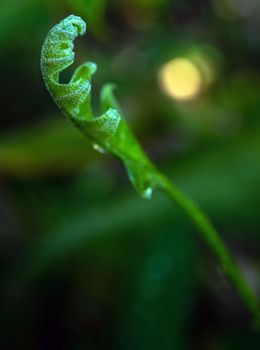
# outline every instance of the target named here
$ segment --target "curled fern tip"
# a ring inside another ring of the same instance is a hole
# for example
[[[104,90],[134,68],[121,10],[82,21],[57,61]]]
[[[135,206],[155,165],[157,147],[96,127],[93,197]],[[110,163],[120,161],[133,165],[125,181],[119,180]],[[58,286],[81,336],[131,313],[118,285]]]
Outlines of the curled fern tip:
[[[59,82],[59,74],[74,62],[74,46],[73,42],[76,37],[85,33],[86,29],[86,23],[79,17],[72,15],[62,20],[49,31],[42,48],[41,61],[41,67],[43,76],[46,86],[57,105],[66,115],[93,143],[96,150],[103,150],[116,156],[124,162],[130,179],[137,191],[145,198],[151,199],[152,189],[155,185],[156,175],[151,176],[153,167],[141,148],[125,121],[121,116],[119,105],[114,95],[114,84],[107,84],[102,88],[100,96],[102,115],[96,118],[93,115],[91,105],[91,76],[96,72],[96,64],[92,62],[86,62],[77,68],[68,84],[63,84]]]

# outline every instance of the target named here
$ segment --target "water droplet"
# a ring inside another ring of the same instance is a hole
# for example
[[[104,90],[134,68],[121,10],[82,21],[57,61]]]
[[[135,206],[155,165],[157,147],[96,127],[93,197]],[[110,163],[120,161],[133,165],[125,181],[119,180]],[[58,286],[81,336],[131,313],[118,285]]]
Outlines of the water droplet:
[[[153,191],[152,187],[149,187],[145,189],[142,193],[142,197],[146,199],[151,199],[152,197]]]
[[[105,149],[101,147],[101,146],[97,144],[93,144],[93,149],[98,152],[102,154],[106,153]]]

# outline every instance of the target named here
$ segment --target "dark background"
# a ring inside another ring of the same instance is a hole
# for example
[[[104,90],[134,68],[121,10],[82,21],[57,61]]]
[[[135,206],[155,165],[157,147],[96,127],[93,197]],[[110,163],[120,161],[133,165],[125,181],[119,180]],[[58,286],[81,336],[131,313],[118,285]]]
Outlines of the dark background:
[[[260,77],[260,4],[258,0],[62,0],[0,0],[1,97],[0,138],[0,307],[1,349],[38,350],[160,349],[195,350],[260,349],[260,335],[252,329],[249,315],[218,267],[213,257],[181,211],[177,210],[163,195],[156,193],[151,201],[141,199],[130,185],[122,165],[110,156],[96,153],[89,142],[62,116],[45,89],[39,67],[41,45],[49,29],[61,19],[72,13],[87,21],[88,34],[76,41],[76,63],[61,78],[67,81],[75,67],[87,59],[98,63],[98,71],[94,77],[93,88],[94,110],[99,113],[98,93],[103,83],[112,81],[117,84],[116,94],[126,117],[150,157],[183,191],[196,200],[210,217],[234,255],[248,281],[260,297],[259,211],[260,207],[260,95],[259,91]],[[174,66],[174,74],[167,68]]]

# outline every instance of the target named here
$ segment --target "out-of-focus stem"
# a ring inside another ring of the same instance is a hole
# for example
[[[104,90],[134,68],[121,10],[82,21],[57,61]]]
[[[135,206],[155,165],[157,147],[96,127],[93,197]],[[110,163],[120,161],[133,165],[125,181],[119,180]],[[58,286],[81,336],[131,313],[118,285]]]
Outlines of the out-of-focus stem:
[[[259,302],[255,294],[246,281],[239,268],[225,244],[218,233],[200,207],[197,205],[182,192],[175,187],[170,180],[163,175],[160,175],[158,187],[167,194],[188,217],[195,227],[201,236],[202,239],[214,254],[218,260],[222,269],[226,276],[230,279],[243,302],[254,318],[255,326],[260,330],[260,311]]]

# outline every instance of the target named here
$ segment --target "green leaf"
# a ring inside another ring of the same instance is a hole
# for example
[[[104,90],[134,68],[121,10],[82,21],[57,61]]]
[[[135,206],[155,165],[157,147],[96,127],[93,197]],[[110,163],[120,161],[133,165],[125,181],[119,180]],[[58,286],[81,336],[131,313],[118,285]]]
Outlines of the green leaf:
[[[4,132],[0,133],[0,174],[16,178],[24,178],[29,179],[43,177],[47,175],[60,174],[67,174],[83,168],[88,164],[91,164],[96,157],[89,147],[89,142],[82,134],[78,132],[76,128],[71,128],[69,124],[64,120],[59,118],[55,115],[50,115],[41,122],[31,126],[22,128],[14,131]]]

